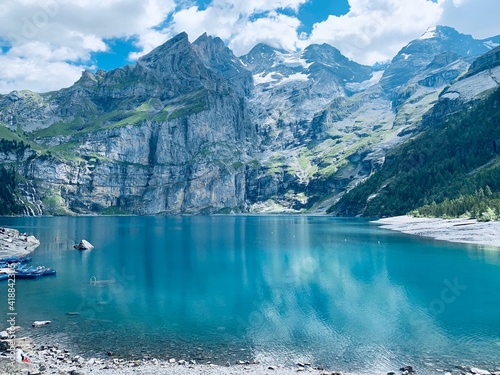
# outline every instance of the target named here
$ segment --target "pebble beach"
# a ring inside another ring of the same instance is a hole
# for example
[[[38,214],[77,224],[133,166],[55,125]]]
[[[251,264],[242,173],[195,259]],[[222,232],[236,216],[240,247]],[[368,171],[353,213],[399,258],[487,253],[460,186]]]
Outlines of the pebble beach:
[[[224,365],[204,364],[172,358],[168,359],[159,359],[144,355],[143,359],[137,360],[130,360],[119,358],[90,358],[79,355],[75,355],[58,346],[41,346],[35,349],[32,345],[32,341],[28,340],[23,345],[26,352],[32,363],[16,363],[4,353],[0,358],[0,375],[26,374],[37,375],[45,374],[56,375],[129,375],[137,374],[146,375],[168,374],[173,375],[236,375],[257,374],[280,375],[303,374],[326,375],[410,375],[414,374],[435,375],[500,375],[500,368],[492,369],[487,369],[464,365],[457,365],[442,369],[414,368],[410,365],[405,365],[399,369],[383,372],[352,373],[325,369],[306,363],[298,363],[294,366],[271,365],[240,361],[236,363]]]

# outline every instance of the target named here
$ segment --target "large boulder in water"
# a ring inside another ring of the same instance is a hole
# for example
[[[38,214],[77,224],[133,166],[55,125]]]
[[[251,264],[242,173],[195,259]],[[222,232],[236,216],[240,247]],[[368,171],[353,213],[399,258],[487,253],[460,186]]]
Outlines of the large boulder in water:
[[[93,249],[94,247],[92,244],[84,239],[82,239],[79,244],[74,245],[74,248],[78,250],[86,250]]]

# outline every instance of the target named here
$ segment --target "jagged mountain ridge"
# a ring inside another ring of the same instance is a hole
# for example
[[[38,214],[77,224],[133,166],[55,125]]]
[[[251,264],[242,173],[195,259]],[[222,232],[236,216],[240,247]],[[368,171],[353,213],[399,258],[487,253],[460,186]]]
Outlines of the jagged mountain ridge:
[[[425,69],[431,68],[439,62],[432,63],[436,56],[443,54],[453,54],[463,58],[474,57],[484,54],[494,47],[499,45],[500,41],[500,36],[495,37],[482,40],[476,40],[470,35],[462,34],[450,27],[444,26],[431,27],[418,39],[411,42],[400,51],[392,60],[380,81],[385,90],[389,92],[396,90],[410,80],[415,73]]]
[[[3,165],[14,168],[24,183],[18,197],[36,213],[190,213],[323,210],[345,192],[383,165],[386,152],[419,132],[422,118],[438,101],[440,94],[458,102],[474,99],[482,94],[480,85],[474,93],[456,97],[448,85],[469,69],[474,53],[487,52],[499,37],[480,42],[451,30],[436,28],[432,38],[427,35],[404,48],[384,71],[357,64],[329,45],[313,45],[300,52],[291,53],[260,44],[245,56],[237,58],[220,39],[203,35],[191,44],[184,32],[141,58],[136,64],[111,71],[84,72],[75,85],[57,92],[40,94],[23,91],[0,96],[0,136],[21,141],[29,145],[21,157],[6,152],[0,156]],[[391,71],[401,71],[409,51],[419,60],[406,66],[404,82],[391,82]],[[419,55],[427,42],[431,47],[424,57]],[[475,47],[464,52],[464,41]]]
[[[52,206],[63,212],[101,212],[107,208],[145,214],[211,211],[212,207],[238,206],[244,199],[244,165],[234,163],[253,146],[246,141],[256,137],[254,127],[249,125],[245,101],[241,101],[241,92],[247,90],[243,73],[241,87],[231,82],[202,59],[200,49],[206,62],[215,54],[228,53],[227,59],[236,59],[228,49],[202,49],[203,40],[190,44],[184,32],[140,59],[137,64],[108,72],[84,73],[79,81],[70,88],[47,94],[13,93],[2,99],[3,115],[10,116],[10,130],[25,126],[28,141],[43,148],[39,156],[21,161],[23,176],[35,186],[42,208]],[[32,121],[14,113],[29,116],[28,111],[17,111],[26,101],[37,104],[41,115]],[[213,40],[215,47],[221,44]]]

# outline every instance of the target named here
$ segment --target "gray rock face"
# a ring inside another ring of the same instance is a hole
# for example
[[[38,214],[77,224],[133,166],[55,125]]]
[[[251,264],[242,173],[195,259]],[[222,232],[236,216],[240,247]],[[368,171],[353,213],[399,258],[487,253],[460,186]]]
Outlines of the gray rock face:
[[[301,52],[292,53],[261,44],[239,59],[218,38],[202,35],[192,44],[185,33],[181,33],[138,60],[137,64],[109,71],[85,72],[74,85],[56,92],[41,94],[22,91],[0,96],[0,126],[30,146],[21,156],[11,152],[0,152],[0,163],[14,168],[23,179],[17,194],[29,209],[27,214],[116,213],[159,214],[257,211],[272,212],[321,211],[383,164],[388,150],[418,133],[426,113],[443,97],[461,102],[475,99],[483,82],[496,86],[496,68],[482,69],[496,64],[495,50],[485,56],[482,62],[473,62],[469,79],[455,81],[467,71],[475,55],[491,50],[499,38],[479,41],[445,27],[436,27],[404,48],[388,65],[364,66],[350,60],[330,45],[311,45]]]
[[[255,138],[255,128],[251,126],[244,96],[251,88],[251,76],[219,39],[201,38],[194,44],[189,44],[186,34],[181,34],[139,60],[137,64],[109,72],[84,72],[81,79],[73,86],[50,95],[45,102],[67,122],[54,124],[42,116],[43,125],[29,128],[35,141],[49,148],[49,154],[31,159],[23,174],[35,184],[37,191],[45,200],[45,209],[49,212],[57,208],[69,213],[110,212],[126,211],[143,214],[193,212],[214,212],[221,208],[242,206],[245,194],[244,167],[241,161],[252,147],[248,140]],[[39,96],[33,93],[32,98],[39,100]],[[13,121],[13,127],[20,124]]]
[[[488,69],[492,69],[500,65],[500,45],[494,49],[475,60],[472,64],[466,76],[471,76],[480,72]]]
[[[240,60],[236,58],[230,49],[226,47],[221,39],[217,37],[213,38],[205,33],[201,36],[192,44],[195,51],[206,66],[222,75],[240,95],[249,96],[253,88],[253,81],[251,72],[243,67]]]

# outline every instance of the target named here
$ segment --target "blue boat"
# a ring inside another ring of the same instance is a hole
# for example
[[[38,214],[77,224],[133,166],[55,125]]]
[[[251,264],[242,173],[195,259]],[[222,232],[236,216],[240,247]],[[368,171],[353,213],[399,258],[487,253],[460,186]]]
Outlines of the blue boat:
[[[9,278],[9,275],[7,274],[0,274],[0,281],[3,280],[5,280]]]
[[[25,263],[31,261],[32,257],[10,257],[8,258],[4,258],[0,260],[0,268],[8,268],[14,271],[15,277],[18,279],[31,279],[36,278],[42,276],[49,276],[57,274],[55,270],[49,267],[41,266],[34,266]]]
[[[31,272],[16,272],[15,274],[15,278],[18,279],[32,279],[37,278],[42,276],[42,274],[41,273]]]
[[[56,270],[42,266],[37,266],[39,267],[27,267],[19,268],[15,269],[15,277],[21,279],[29,279],[44,276],[49,276],[54,275],[56,274]]]
[[[25,256],[20,257],[18,256],[11,256],[13,257],[8,257],[0,259],[0,263],[5,263],[9,264],[14,263],[27,263],[31,261],[32,259],[31,257]]]
[[[26,265],[24,266],[16,266],[12,267],[16,272],[20,272],[27,273],[32,272],[37,270],[37,267]]]
[[[47,276],[54,275],[56,274],[56,270],[52,269],[53,268],[42,266],[40,266],[36,268],[34,272],[38,272],[42,273],[42,276]]]

